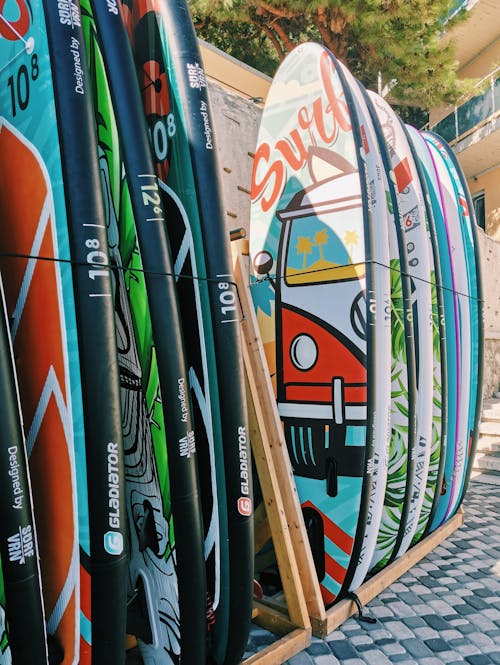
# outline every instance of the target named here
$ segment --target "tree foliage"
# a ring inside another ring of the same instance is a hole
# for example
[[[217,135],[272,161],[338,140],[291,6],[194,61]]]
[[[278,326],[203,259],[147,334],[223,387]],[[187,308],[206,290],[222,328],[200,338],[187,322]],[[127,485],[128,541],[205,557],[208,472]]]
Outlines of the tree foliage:
[[[451,103],[468,88],[469,83],[457,80],[453,43],[443,43],[444,17],[449,16],[457,0],[190,0],[190,6],[196,28],[199,36],[239,59],[272,76],[279,62],[299,43],[310,40],[325,44],[368,87],[376,90],[379,71],[384,84],[396,79],[397,84],[391,91],[391,102],[426,108],[444,102]],[[446,26],[462,19],[466,11],[461,11]]]

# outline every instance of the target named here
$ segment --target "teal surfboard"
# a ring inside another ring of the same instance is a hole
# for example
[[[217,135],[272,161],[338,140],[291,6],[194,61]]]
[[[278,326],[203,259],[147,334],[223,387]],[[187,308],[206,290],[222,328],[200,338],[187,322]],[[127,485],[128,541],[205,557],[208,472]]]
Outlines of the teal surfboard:
[[[463,471],[457,477],[453,486],[447,517],[453,516],[463,497],[470,474],[477,441],[482,401],[482,371],[483,359],[481,283],[480,264],[475,219],[469,191],[463,173],[453,152],[442,138],[430,132],[425,132],[424,138],[435,145],[443,158],[453,183],[460,222],[461,235],[465,253],[469,299],[470,333],[470,371],[469,401],[467,406],[467,430]]]
[[[432,217],[436,234],[436,238],[440,260],[442,289],[446,337],[446,354],[448,410],[447,425],[447,440],[441,484],[437,487],[429,520],[423,535],[431,530],[438,504],[450,490],[454,464],[456,439],[457,413],[459,406],[459,340],[458,299],[455,287],[455,281],[451,259],[452,253],[441,202],[440,186],[431,156],[423,137],[414,127],[408,127],[410,138],[417,155],[425,180],[432,210]]]
[[[1,7],[0,59],[5,65],[0,71],[0,85],[12,95],[6,97],[0,113],[0,169],[2,176],[0,187],[0,258],[25,430],[39,547],[43,594],[49,647],[56,661],[64,652],[67,663],[89,662],[92,637],[90,598],[90,551],[86,452],[75,305],[62,160],[56,114],[54,84],[44,12],[41,1]]]
[[[444,227],[441,231],[446,233],[453,279],[453,293],[455,300],[455,326],[457,341],[456,361],[457,373],[457,403],[455,425],[455,445],[447,457],[445,464],[445,474],[446,484],[442,489],[431,528],[436,528],[446,519],[455,496],[460,492],[460,487],[466,468],[466,458],[469,441],[468,430],[468,419],[470,396],[471,366],[471,326],[469,288],[464,241],[462,236],[460,218],[453,180],[439,149],[431,141],[425,140],[431,157],[438,184],[439,199]]]

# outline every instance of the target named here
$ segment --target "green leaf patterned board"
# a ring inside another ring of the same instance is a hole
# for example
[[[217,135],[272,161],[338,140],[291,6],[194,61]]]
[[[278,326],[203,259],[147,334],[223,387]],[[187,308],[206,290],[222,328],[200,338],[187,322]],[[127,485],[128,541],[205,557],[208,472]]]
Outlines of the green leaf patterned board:
[[[389,562],[399,547],[403,534],[402,526],[406,523],[415,471],[414,454],[416,431],[416,415],[415,402],[417,393],[416,382],[415,345],[411,297],[412,287],[409,272],[407,247],[399,219],[399,206],[394,184],[394,178],[390,177],[392,169],[389,153],[371,97],[367,94],[367,102],[377,132],[378,146],[383,161],[385,173],[390,174],[385,179],[387,197],[394,214],[389,230],[389,240],[391,276],[391,430],[386,491],[376,549],[371,564],[373,570],[379,570]]]
[[[370,567],[377,544],[377,536],[382,516],[387,479],[390,435],[390,400],[391,386],[387,379],[394,361],[392,353],[391,328],[391,275],[389,229],[394,229],[394,215],[392,203],[388,194],[388,185],[381,154],[379,150],[375,127],[366,102],[365,90],[345,67],[340,67],[352,98],[345,95],[359,123],[360,134],[358,139],[361,158],[365,165],[365,174],[368,197],[368,217],[367,222],[373,229],[373,253],[376,258],[374,267],[377,290],[377,307],[379,322],[375,335],[374,351],[377,359],[374,408],[375,409],[374,426],[376,434],[373,457],[374,461],[370,494],[369,509],[356,568],[348,575],[345,586],[354,591],[362,584]],[[380,314],[382,307],[384,314]]]
[[[433,368],[436,360],[433,353],[431,271],[432,265],[431,244],[428,236],[425,203],[418,175],[402,123],[384,99],[374,93],[369,93],[379,120],[388,149],[397,197],[400,223],[405,239],[410,277],[412,281],[412,309],[415,340],[417,388],[416,407],[417,433],[414,450],[415,462],[415,471],[410,491],[410,502],[405,522],[401,524],[402,536],[392,556],[400,556],[408,549],[416,531],[425,494],[431,453],[432,419],[434,393]]]
[[[129,584],[128,595],[131,600],[137,588],[141,591],[148,611],[149,629],[163,649],[165,662],[178,663],[181,651],[179,604],[175,558],[175,532],[172,514],[165,420],[143,266],[138,245],[134,216],[106,72],[90,4],[87,0],[81,0],[83,26],[87,49],[97,131],[101,183],[106,212],[106,224],[111,267],[114,277],[114,296],[124,439],[125,491],[130,538]],[[154,525],[155,538],[153,543],[145,533],[143,525],[149,522]],[[146,633],[138,629],[137,633],[144,651],[148,653]],[[131,610],[128,624],[139,626],[140,622]]]

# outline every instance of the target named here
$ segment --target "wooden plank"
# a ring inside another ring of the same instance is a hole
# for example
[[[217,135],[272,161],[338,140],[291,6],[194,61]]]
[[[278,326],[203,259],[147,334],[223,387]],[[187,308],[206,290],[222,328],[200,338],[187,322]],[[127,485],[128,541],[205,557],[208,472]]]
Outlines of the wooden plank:
[[[287,607],[270,603],[264,599],[261,601],[254,600],[254,609],[257,609],[257,613],[253,620],[256,624],[265,629],[278,635],[283,636],[295,630],[297,627],[288,615]],[[304,629],[309,631],[312,635],[309,624]]]
[[[266,510],[270,524],[287,605],[292,621],[301,621],[295,625],[306,626],[301,617],[303,613],[322,618],[326,616],[294,479],[273,390],[267,367],[267,363],[248,284],[248,272],[243,259],[237,248],[233,246],[235,273],[243,315],[242,328],[244,342],[243,353],[249,387],[250,436],[261,486],[264,477],[267,485],[265,496]],[[233,245],[244,245],[245,241],[241,240]],[[300,589],[300,594],[293,589],[297,584]],[[294,557],[287,551],[291,545]]]
[[[391,564],[361,585],[356,592],[361,604],[365,605],[393,583],[446,539],[458,528],[463,524],[464,518],[463,510],[459,510],[455,516],[405,553]],[[349,618],[357,613],[356,605],[353,600],[345,599],[328,610],[326,614],[326,621],[312,621],[313,635],[323,638]]]
[[[284,637],[257,653],[244,660],[241,665],[278,665],[291,658],[309,646],[310,640],[310,630],[304,629],[295,629]]]

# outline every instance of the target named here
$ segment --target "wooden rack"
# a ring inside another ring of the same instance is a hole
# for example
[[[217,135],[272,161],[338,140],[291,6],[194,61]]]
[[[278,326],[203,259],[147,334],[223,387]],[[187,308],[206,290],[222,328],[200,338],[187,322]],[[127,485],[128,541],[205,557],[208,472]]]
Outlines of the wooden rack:
[[[323,638],[359,610],[353,600],[345,599],[326,611],[323,603],[283,432],[269,375],[263,346],[248,284],[248,242],[244,239],[236,239],[232,244],[235,280],[238,288],[243,317],[242,325],[243,353],[247,381],[250,433],[253,454],[264,500],[255,512],[255,540],[257,553],[271,538],[283,589],[278,597],[266,597],[254,603],[254,622],[283,637],[273,644],[245,660],[242,665],[279,665],[308,646],[312,635]],[[463,523],[464,516],[461,508],[454,517],[398,559],[363,584],[356,593],[363,606],[400,577],[450,535]]]

